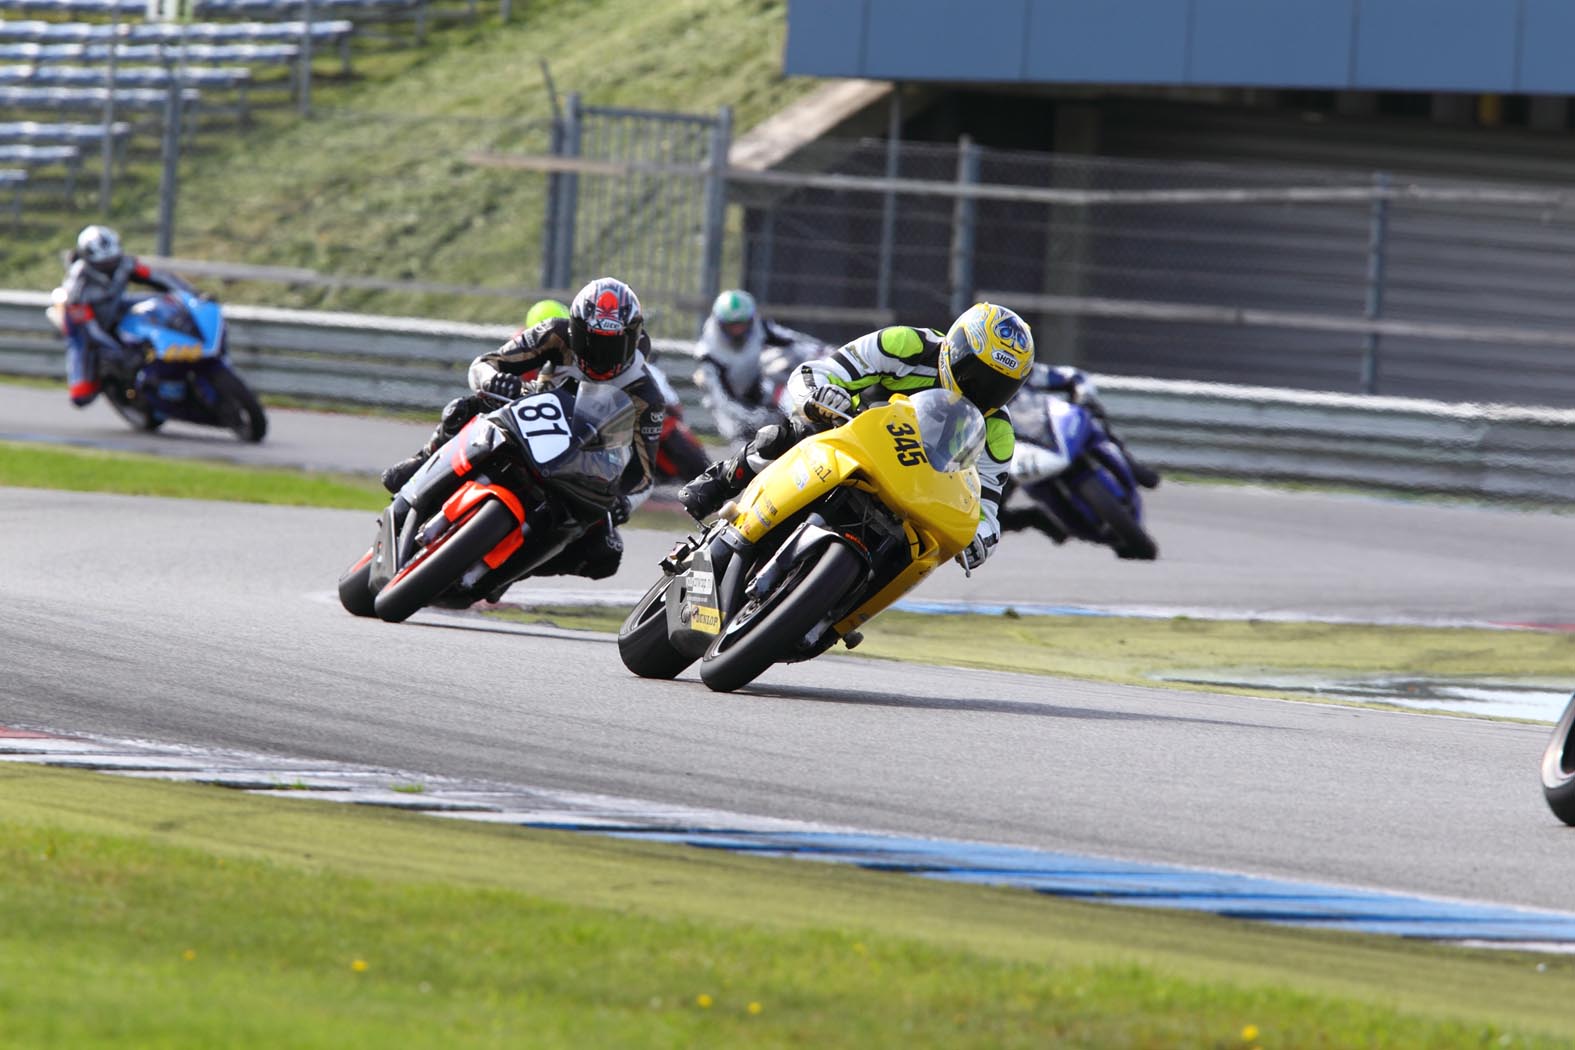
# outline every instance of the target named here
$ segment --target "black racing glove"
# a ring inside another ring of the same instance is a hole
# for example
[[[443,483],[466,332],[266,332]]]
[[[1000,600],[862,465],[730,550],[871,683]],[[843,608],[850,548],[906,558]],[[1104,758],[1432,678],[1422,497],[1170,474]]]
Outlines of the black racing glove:
[[[631,501],[627,495],[619,494],[615,504],[609,511],[611,522],[615,527],[627,523],[631,513]]]
[[[507,373],[499,372],[489,378],[482,387],[484,391],[512,400],[520,398],[523,388],[523,383],[519,376]]]

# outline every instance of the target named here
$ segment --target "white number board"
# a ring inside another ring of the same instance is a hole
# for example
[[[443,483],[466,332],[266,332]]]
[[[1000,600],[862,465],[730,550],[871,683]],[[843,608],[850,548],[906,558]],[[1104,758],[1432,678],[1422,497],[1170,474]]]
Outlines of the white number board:
[[[551,461],[567,450],[570,444],[570,433],[559,398],[550,393],[541,393],[522,399],[513,405],[514,415],[529,448],[532,458],[539,463]]]

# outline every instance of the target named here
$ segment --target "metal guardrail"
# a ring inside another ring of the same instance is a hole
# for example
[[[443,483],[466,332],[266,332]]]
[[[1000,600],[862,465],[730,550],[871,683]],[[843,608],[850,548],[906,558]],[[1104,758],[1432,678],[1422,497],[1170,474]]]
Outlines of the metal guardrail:
[[[1575,502],[1575,410],[1457,404],[1402,398],[1359,396],[1193,382],[1096,376],[1103,397],[1126,440],[1148,460],[1163,468],[1246,478],[1297,480],[1503,498]],[[507,326],[227,305],[232,355],[250,383],[261,392],[366,404],[433,409],[465,390],[465,369],[474,356],[497,347],[515,330]],[[63,377],[61,345],[43,315],[49,296],[34,292],[0,291],[0,373]],[[659,341],[656,348],[672,362],[666,370],[683,397],[691,424],[706,429],[710,423],[690,382],[684,341]]]
[[[511,326],[225,304],[231,356],[250,384],[261,393],[375,406],[434,410],[466,391],[466,369],[475,356],[497,348],[518,329]],[[64,358],[59,338],[44,317],[50,296],[38,292],[0,290],[0,373],[64,378]],[[712,422],[690,380],[689,342],[657,339],[658,359],[674,362],[667,370],[685,404],[685,419],[702,430],[711,430]]]

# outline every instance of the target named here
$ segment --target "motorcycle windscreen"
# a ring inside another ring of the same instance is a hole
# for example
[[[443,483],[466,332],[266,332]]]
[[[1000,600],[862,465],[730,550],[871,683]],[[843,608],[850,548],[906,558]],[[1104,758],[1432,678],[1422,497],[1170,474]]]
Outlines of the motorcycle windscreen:
[[[615,485],[632,458],[636,418],[636,406],[625,392],[608,384],[581,382],[577,393],[570,425],[573,439],[563,452],[538,465],[545,476],[556,479],[579,477],[607,485]]]
[[[946,473],[964,470],[975,465],[985,447],[986,425],[983,416],[970,401],[936,387],[910,396],[909,402],[915,413],[921,441],[930,465],[939,472]]]
[[[207,356],[217,355],[223,346],[224,324],[221,308],[217,302],[198,298],[194,296],[186,296],[185,302],[202,339]]]
[[[138,301],[132,306],[121,326],[122,341],[147,344],[154,357],[161,361],[176,363],[195,361],[207,354],[203,335],[191,313],[176,294],[170,293]]]
[[[1082,454],[1092,435],[1088,412],[1080,406],[1053,397],[1046,399],[1050,434],[1069,461]]]

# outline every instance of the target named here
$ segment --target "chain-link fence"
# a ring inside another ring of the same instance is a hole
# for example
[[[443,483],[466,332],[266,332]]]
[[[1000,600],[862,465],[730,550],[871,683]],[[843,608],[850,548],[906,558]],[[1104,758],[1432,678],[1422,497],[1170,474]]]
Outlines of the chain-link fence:
[[[925,144],[903,144],[896,169],[908,186],[875,183],[889,168],[886,142],[817,143],[793,159],[803,185],[742,185],[731,193],[743,214],[745,267],[737,274],[772,304],[888,308],[904,321],[939,326],[981,292],[1018,306],[1035,326],[1042,356],[1116,373],[1475,400],[1575,404],[1575,314],[1575,301],[1566,292],[1575,276],[1575,201],[1552,189],[1447,184],[1395,176],[1132,162]],[[823,334],[844,339],[854,326],[832,324]]]
[[[731,135],[728,112],[696,116],[582,107],[574,99],[553,122],[321,111],[287,131],[296,147],[287,165],[256,165],[243,136],[208,134],[200,119],[182,150],[173,254],[187,259],[238,260],[266,242],[271,267],[232,267],[218,293],[234,301],[497,322],[516,321],[539,295],[564,295],[603,272],[626,278],[640,293],[656,336],[691,337],[719,286],[748,286],[778,319],[836,343],[893,320],[941,327],[978,296],[1017,307],[1035,327],[1042,357],[1115,374],[1527,404],[1575,405],[1575,222],[1565,190],[1296,169],[1129,161],[929,143],[828,140],[805,144],[769,171],[727,166]],[[158,227],[157,165],[158,137],[144,133],[127,144],[129,172],[114,219],[136,251],[154,245]]]

